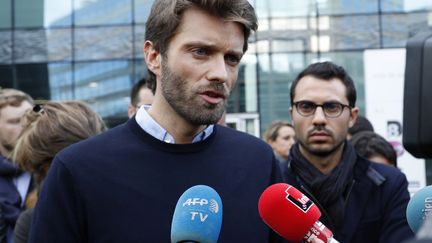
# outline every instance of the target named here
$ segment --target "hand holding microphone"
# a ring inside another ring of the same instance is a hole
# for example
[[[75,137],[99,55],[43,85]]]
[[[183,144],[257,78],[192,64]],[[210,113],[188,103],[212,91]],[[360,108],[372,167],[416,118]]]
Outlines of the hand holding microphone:
[[[277,233],[287,240],[292,241],[299,241],[304,240],[307,242],[313,242],[317,243],[321,242],[328,243],[339,243],[333,237],[332,232],[318,220],[321,215],[321,213],[316,205],[307,197],[300,192],[300,191],[288,184],[282,183],[278,183],[267,188],[262,194],[259,200],[259,213],[264,222]]]
[[[183,242],[216,243],[218,239],[221,228],[222,220],[222,204],[221,199],[217,192],[211,187],[203,185],[198,185],[190,188],[183,193],[177,202],[172,221],[171,232],[171,242],[176,243]]]

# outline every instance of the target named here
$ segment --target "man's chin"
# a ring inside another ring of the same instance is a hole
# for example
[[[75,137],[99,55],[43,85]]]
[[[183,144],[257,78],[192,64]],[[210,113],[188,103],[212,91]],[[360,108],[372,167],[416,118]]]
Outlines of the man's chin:
[[[317,145],[309,145],[307,148],[308,152],[316,156],[322,157],[326,157],[332,154],[335,150],[335,148],[325,144],[321,144]]]

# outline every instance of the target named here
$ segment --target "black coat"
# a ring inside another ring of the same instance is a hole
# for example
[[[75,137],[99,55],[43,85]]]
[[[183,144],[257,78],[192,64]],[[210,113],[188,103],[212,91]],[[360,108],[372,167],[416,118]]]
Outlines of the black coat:
[[[386,243],[391,242],[393,243],[402,242],[415,236],[408,225],[406,218],[406,209],[410,196],[408,190],[408,183],[405,175],[396,168],[371,162],[359,156],[358,155],[354,170],[354,179],[352,188],[347,199],[344,223],[342,229],[333,232],[335,239],[342,243]],[[315,201],[314,196],[307,192],[303,184],[298,177],[293,171],[289,165],[282,170],[284,181],[300,190],[311,199]],[[319,206],[319,202],[315,202],[322,212],[321,222],[332,222],[326,215],[326,209]]]

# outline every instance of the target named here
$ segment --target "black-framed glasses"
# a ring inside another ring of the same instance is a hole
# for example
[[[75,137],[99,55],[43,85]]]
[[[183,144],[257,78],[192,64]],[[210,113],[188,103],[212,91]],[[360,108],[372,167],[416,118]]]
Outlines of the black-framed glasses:
[[[300,101],[296,102],[292,102],[299,114],[305,117],[311,116],[315,114],[317,107],[321,107],[326,117],[333,118],[339,117],[342,113],[345,107],[349,109],[351,109],[352,108],[348,105],[343,104],[336,102],[326,102],[320,105],[317,104],[311,101]]]

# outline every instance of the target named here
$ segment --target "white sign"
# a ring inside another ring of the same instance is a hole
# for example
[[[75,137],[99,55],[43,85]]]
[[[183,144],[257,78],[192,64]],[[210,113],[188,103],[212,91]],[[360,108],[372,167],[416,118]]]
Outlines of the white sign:
[[[365,50],[364,55],[365,81],[365,94],[366,116],[374,126],[374,131],[385,138],[395,147],[398,154],[398,167],[407,177],[409,184],[409,191],[411,195],[420,189],[426,186],[426,180],[425,161],[414,157],[407,151],[403,148],[402,141],[403,102],[405,61],[405,49],[383,49],[379,50]]]

